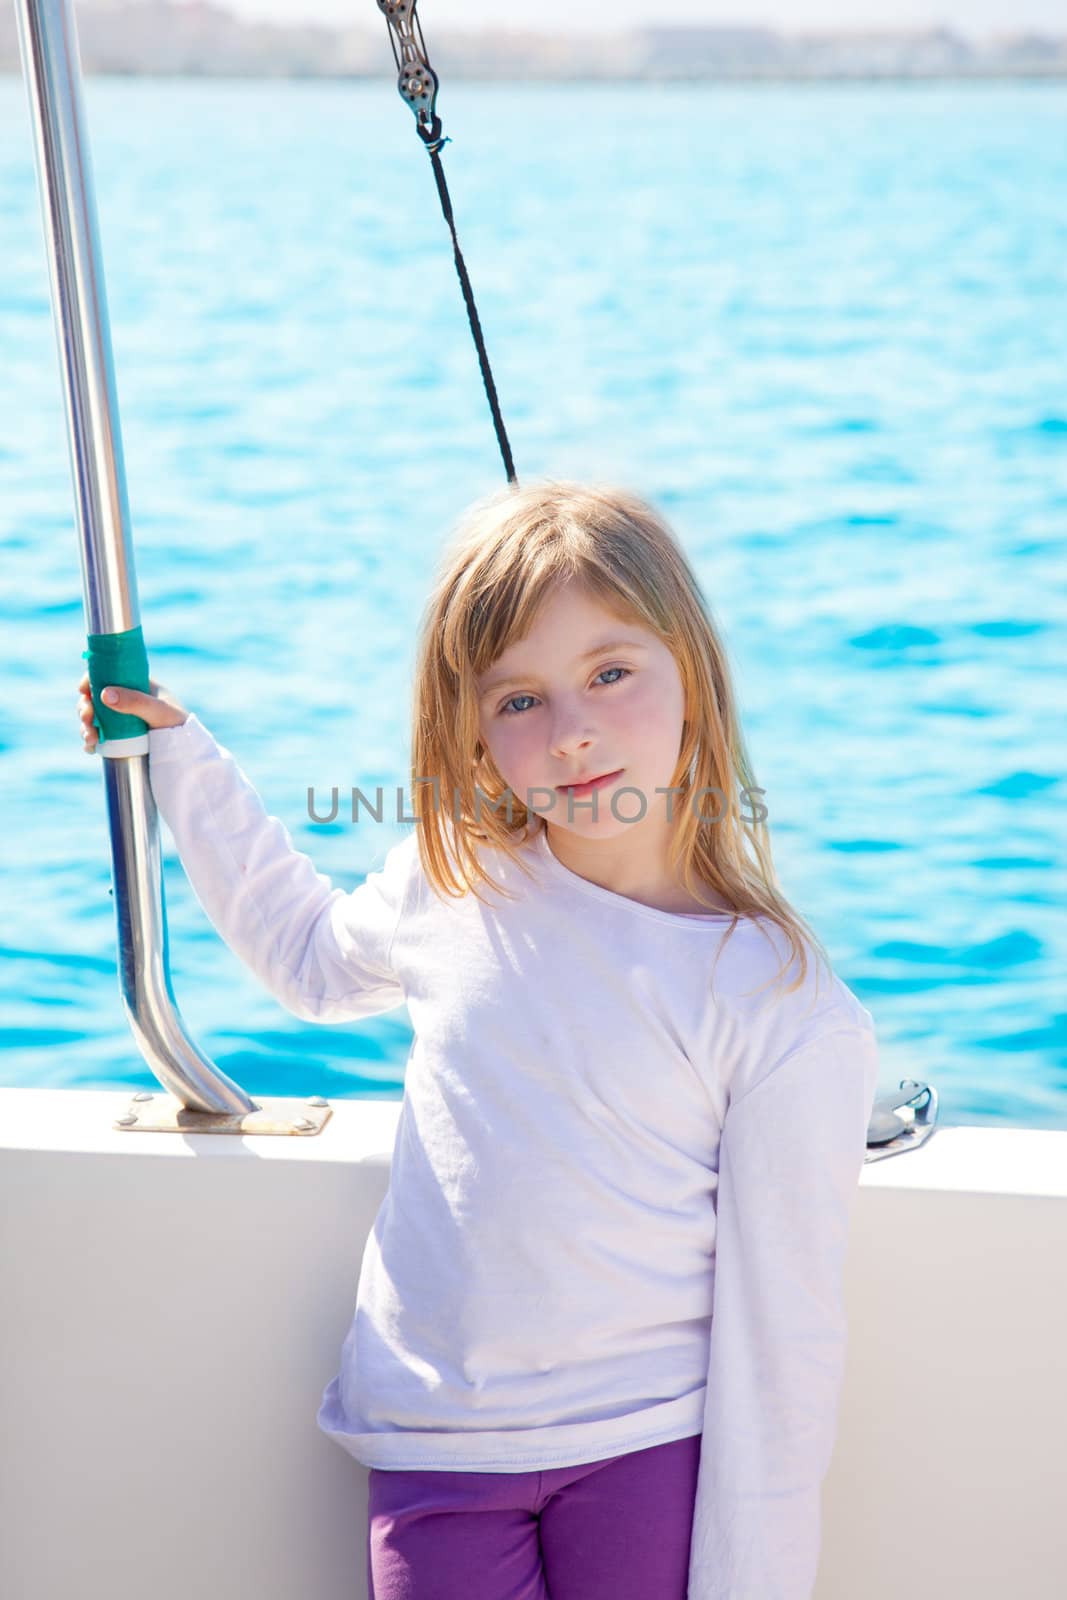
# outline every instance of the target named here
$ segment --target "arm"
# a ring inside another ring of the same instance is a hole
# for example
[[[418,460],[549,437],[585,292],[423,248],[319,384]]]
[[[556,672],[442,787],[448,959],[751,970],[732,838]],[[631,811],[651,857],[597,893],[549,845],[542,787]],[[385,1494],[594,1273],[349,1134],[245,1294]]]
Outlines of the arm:
[[[848,1025],[789,1051],[761,1081],[728,1107],[720,1143],[715,1281],[704,1423],[690,1559],[688,1600],[811,1600],[821,1541],[821,1485],[833,1452],[847,1335],[843,1274],[852,1210],[865,1155],[866,1131],[876,1090],[878,1063],[874,1032]]]
[[[217,932],[285,1008],[308,1021],[341,1022],[390,1010],[404,1003],[405,992],[390,962],[392,940],[401,914],[411,857],[407,840],[393,847],[380,870],[372,872],[351,894],[334,887],[294,845],[281,820],[267,814],[258,795],[227,749],[220,746],[194,713],[180,726],[149,730],[149,774],[156,805],[170,828],[195,895]]]

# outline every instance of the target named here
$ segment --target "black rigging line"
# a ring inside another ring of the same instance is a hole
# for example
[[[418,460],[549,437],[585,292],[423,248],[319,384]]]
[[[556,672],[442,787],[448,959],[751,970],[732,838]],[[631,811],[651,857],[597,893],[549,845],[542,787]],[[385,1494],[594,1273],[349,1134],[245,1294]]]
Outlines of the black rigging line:
[[[441,120],[435,109],[438,79],[428,60],[420,22],[416,14],[416,0],[376,0],[389,24],[389,35],[398,71],[398,92],[415,113],[418,133],[429,153],[442,209],[451,234],[456,265],[496,434],[509,482],[517,483],[511,450],[501,412],[470,281],[458,240],[450,198],[440,157],[442,146],[451,140],[442,134]]]

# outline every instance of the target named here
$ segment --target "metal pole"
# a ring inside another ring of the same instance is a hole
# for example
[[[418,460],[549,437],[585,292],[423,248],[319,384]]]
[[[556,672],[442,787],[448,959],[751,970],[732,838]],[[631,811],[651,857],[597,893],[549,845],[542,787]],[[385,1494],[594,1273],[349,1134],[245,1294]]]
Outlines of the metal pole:
[[[104,278],[82,94],[80,52],[71,0],[14,0],[24,75],[28,90],[79,529],[85,614],[89,634],[114,636],[139,627],[140,620]],[[120,990],[130,1027],[145,1060],[163,1086],[189,1111],[232,1115],[259,1111],[260,1107],[198,1048],[187,1034],[172,992],[157,811],[149,780],[148,736],[102,741],[118,940]]]

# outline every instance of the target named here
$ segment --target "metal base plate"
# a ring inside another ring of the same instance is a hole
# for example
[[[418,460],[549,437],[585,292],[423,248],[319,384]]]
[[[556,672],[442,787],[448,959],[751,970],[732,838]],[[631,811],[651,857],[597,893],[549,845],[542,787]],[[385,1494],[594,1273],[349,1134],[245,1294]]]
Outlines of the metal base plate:
[[[308,1099],[259,1097],[256,1110],[246,1113],[215,1113],[188,1109],[168,1094],[138,1093],[132,1097],[128,1111],[112,1124],[117,1131],[129,1131],[242,1135],[276,1135],[313,1136],[318,1134],[332,1115],[332,1109],[322,1097],[315,1096]]]
[[[937,1126],[939,1103],[938,1091],[932,1085],[907,1078],[900,1081],[899,1090],[876,1095],[867,1132],[867,1147],[863,1163],[889,1158],[919,1147],[933,1134]]]

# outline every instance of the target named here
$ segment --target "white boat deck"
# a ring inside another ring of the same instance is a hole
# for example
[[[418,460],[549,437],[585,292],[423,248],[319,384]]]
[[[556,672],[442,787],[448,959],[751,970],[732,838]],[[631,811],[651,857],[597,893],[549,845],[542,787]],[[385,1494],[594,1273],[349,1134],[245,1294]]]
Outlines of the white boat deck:
[[[15,1600],[189,1600],[365,1600],[366,1471],[319,1433],[314,1418],[351,1318],[362,1251],[386,1185],[399,1101],[337,1101],[324,1131],[311,1138],[129,1133],[113,1128],[132,1092],[0,1089],[3,1464],[0,1485],[0,1595]],[[1062,1600],[1067,1588],[1067,1131],[941,1127],[920,1150],[866,1165],[862,1174],[848,1266],[849,1356],[835,1456],[825,1484],[820,1600]]]

